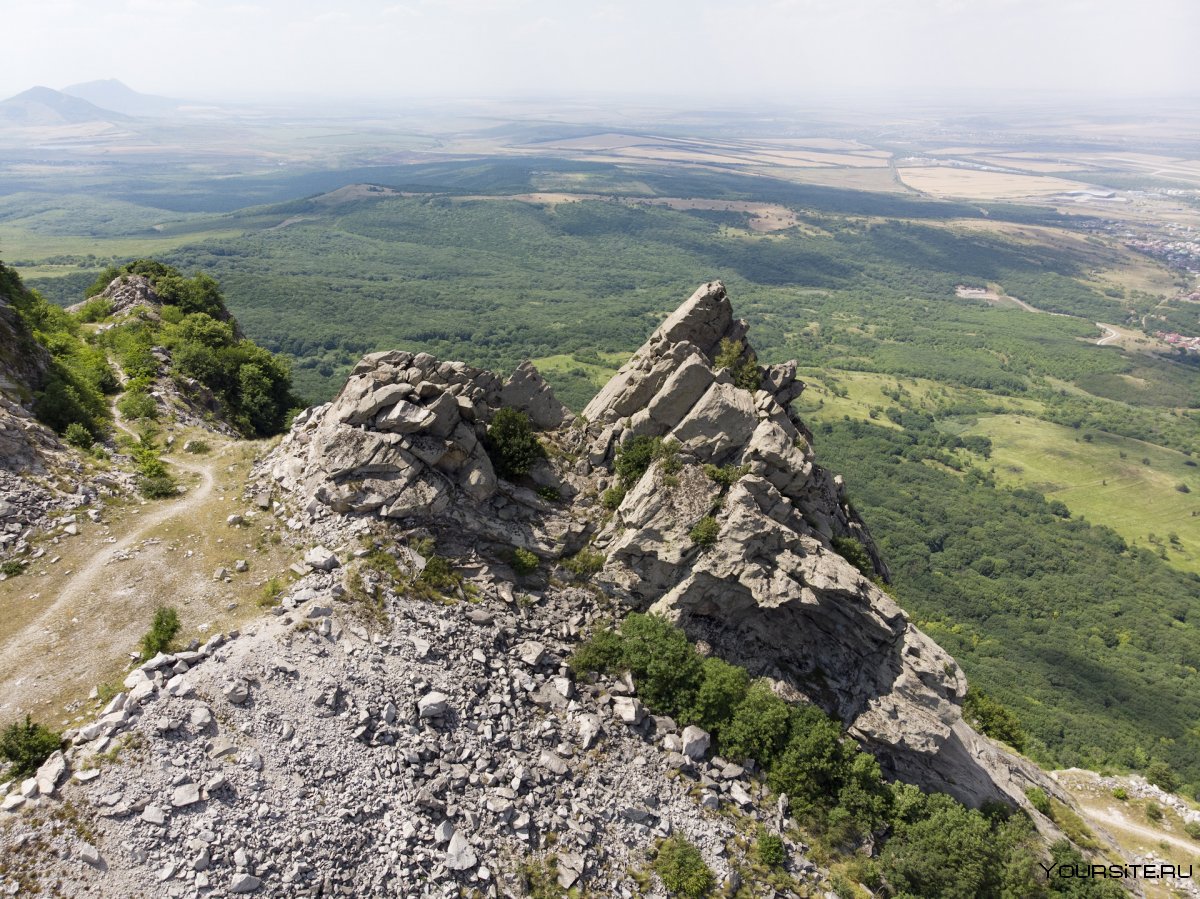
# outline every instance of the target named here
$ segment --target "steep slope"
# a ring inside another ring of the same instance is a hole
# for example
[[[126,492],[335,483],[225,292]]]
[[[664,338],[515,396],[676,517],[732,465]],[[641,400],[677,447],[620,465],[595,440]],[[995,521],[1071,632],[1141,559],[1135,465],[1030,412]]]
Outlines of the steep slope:
[[[522,365],[506,382],[492,373],[399,350],[364,357],[334,402],[303,412],[279,446],[264,459],[250,488],[259,509],[270,508],[306,555],[274,616],[249,628],[136,666],[97,720],[67,732],[72,747],[3,801],[18,820],[0,839],[14,857],[7,876],[26,886],[50,875],[71,895],[258,893],[265,895],[528,895],[531,878],[604,895],[666,894],[643,873],[659,839],[680,834],[732,894],[755,862],[745,834],[779,836],[783,860],[769,882],[798,896],[833,884],[809,856],[786,798],[769,792],[752,758],[723,759],[711,753],[709,734],[648,713],[628,675],[581,676],[566,663],[581,639],[631,610],[653,609],[676,620],[700,646],[744,664],[790,700],[809,699],[836,714],[894,775],[978,804],[993,798],[1024,806],[1029,785],[1067,799],[1040,771],[973,732],[960,718],[964,681],[950,657],[908,623],[902,612],[838,547],[876,578],[886,573],[866,530],[787,408],[801,389],[791,364],[760,369],[719,282],[705,285],[670,317],[579,419],[570,417],[532,366]],[[49,828],[63,798],[83,806],[77,830]],[[542,429],[533,441],[513,409]]]
[[[36,420],[32,411],[35,394],[43,385],[51,364],[49,354],[30,332],[18,312],[17,304],[29,300],[30,296],[14,272],[0,264],[0,558],[26,550],[33,528],[42,522],[48,514],[81,504],[90,490],[78,481],[71,481],[81,473],[79,464],[60,442],[52,430]]]

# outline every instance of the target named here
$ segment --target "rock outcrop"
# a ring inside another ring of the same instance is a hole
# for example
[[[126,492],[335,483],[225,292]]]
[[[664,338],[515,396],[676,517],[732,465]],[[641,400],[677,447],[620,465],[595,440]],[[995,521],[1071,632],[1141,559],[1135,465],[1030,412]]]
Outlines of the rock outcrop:
[[[705,284],[677,308],[573,421],[528,362],[506,383],[490,372],[407,352],[375,353],[362,360],[335,401],[304,414],[264,468],[299,514],[293,523],[327,539],[383,518],[401,533],[415,529],[437,534],[448,552],[488,556],[502,565],[516,547],[556,561],[588,545],[608,558],[596,581],[628,607],[662,612],[727,658],[773,680],[784,695],[817,703],[840,718],[891,774],[978,804],[991,798],[1022,802],[1025,787],[1040,780],[1037,769],[996,748],[963,723],[960,709],[967,683],[951,657],[913,626],[881,585],[890,575],[866,526],[848,501],[842,480],[817,463],[808,430],[790,408],[803,389],[793,362],[760,367],[721,282]],[[553,451],[518,484],[497,478],[484,444],[488,421],[502,405],[525,410]],[[630,441],[660,439],[673,461],[653,463],[628,490],[610,518],[595,499],[614,484],[613,463]],[[711,531],[701,546],[690,533],[705,518]],[[842,554],[870,561],[859,571]]]
[[[109,302],[109,315],[117,318],[139,314],[157,320],[161,318],[162,301],[149,278],[143,275],[126,274],[113,279],[104,290],[94,298]],[[68,307],[68,312],[79,313],[93,299],[88,299]]]

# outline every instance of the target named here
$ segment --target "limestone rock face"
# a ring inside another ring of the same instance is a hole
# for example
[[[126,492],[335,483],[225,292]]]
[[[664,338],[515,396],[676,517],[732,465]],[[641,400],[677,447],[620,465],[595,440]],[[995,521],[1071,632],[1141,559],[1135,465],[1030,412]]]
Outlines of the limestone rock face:
[[[270,461],[267,473],[288,495],[302,497],[310,519],[331,521],[337,516],[367,516],[413,526],[421,523],[443,530],[466,549],[475,541],[525,549],[548,557],[581,547],[584,530],[562,509],[557,509],[529,487],[499,480],[484,446],[488,420],[506,401],[525,410],[535,424],[551,428],[569,416],[531,365],[522,366],[506,384],[493,373],[455,362],[442,363],[425,353],[396,352],[372,353],[359,362],[334,402],[302,413]],[[573,491],[545,461],[530,473],[532,482],[564,494]]]
[[[586,546],[606,559],[592,581],[627,607],[665,614],[720,655],[771,681],[789,699],[812,701],[834,715],[897,777],[952,794],[973,805],[1001,797],[1023,805],[1026,786],[1046,783],[1038,770],[979,736],[961,718],[966,681],[951,656],[915,628],[882,586],[890,576],[868,530],[848,501],[842,480],[816,462],[810,433],[790,407],[803,388],[794,361],[760,367],[721,282],[710,282],[670,315],[574,421],[531,365],[522,365],[506,383],[490,372],[401,351],[365,356],[333,403],[304,413],[265,466],[297,517],[328,545],[346,524],[389,521],[400,533],[419,526],[478,562],[510,558],[514,547],[529,549],[552,564]],[[487,421],[506,404],[526,411],[552,452],[517,484],[497,478],[485,448]],[[670,447],[671,464],[656,460],[626,492],[614,515],[605,516],[595,497],[613,485],[613,462],[629,441],[649,437]],[[636,724],[646,713],[635,700],[619,696],[612,709],[619,721]],[[841,553],[859,545],[871,563],[860,572]],[[692,535],[697,523],[712,518],[700,543]]]
[[[154,318],[158,318],[162,302],[148,278],[142,275],[130,274],[117,277],[98,296],[109,301],[111,305],[111,314],[115,316],[127,315],[139,310]],[[69,312],[78,312],[88,301],[86,300],[68,307]]]
[[[524,361],[515,370],[501,390],[501,401],[503,405],[516,408],[525,412],[536,427],[543,430],[556,428],[573,418],[568,409],[559,402],[548,385],[530,361]]]

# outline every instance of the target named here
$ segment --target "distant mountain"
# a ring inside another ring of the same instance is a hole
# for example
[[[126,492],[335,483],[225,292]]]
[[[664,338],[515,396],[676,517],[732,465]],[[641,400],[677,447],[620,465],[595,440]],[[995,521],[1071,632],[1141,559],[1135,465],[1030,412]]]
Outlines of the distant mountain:
[[[72,85],[63,89],[62,93],[84,100],[105,110],[110,110],[130,116],[163,116],[170,115],[178,111],[180,105],[178,101],[169,98],[146,94],[134,90],[117,79],[106,79]]]
[[[95,122],[117,123],[126,121],[128,117],[120,113],[99,107],[86,100],[42,86],[37,86],[0,102],[0,123],[16,126],[48,126],[81,124]]]

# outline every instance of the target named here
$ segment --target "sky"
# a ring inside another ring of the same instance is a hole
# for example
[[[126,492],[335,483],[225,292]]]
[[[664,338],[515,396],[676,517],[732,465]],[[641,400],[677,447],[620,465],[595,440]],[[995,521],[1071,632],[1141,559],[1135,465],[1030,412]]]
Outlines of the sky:
[[[1200,33],[1200,2],[1191,0],[624,0],[325,0],[0,0],[6,38],[0,65],[0,97],[40,84],[56,88],[94,79],[117,78],[139,91],[197,100],[479,98],[604,96],[813,102],[850,94],[937,99],[1038,93],[1111,98],[1200,94],[1200,67],[1193,62]]]

